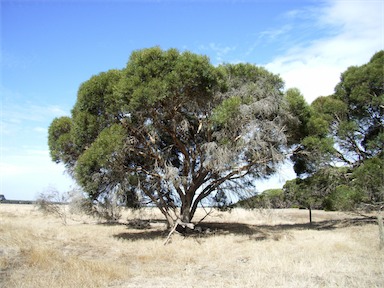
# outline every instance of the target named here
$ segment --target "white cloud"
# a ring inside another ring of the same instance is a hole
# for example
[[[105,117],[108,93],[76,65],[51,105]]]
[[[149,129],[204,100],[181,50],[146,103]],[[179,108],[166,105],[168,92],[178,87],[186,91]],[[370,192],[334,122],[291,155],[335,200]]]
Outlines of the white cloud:
[[[320,96],[332,94],[335,86],[339,81],[340,74],[353,65],[361,65],[367,62],[373,54],[384,48],[384,2],[380,1],[328,1],[326,5],[316,10],[307,9],[301,12],[296,10],[291,13],[287,13],[291,18],[298,17],[302,18],[303,12],[307,13],[306,18],[311,18],[306,29],[310,29],[310,25],[317,31],[326,31],[320,38],[309,41],[304,41],[301,45],[297,44],[265,65],[267,69],[275,73],[279,73],[285,81],[287,88],[298,87],[309,102]],[[294,27],[292,33],[296,32]]]

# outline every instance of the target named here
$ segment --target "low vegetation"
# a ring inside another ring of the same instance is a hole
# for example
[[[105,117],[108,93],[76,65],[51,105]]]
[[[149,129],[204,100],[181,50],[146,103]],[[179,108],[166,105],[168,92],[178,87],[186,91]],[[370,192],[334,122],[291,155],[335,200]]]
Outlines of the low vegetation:
[[[379,229],[375,219],[338,212],[313,211],[313,226],[307,225],[307,212],[297,209],[266,209],[248,210],[236,208],[226,211],[213,210],[199,226],[200,230],[186,237],[173,233],[167,246],[163,244],[168,234],[166,223],[158,210],[153,208],[134,210],[123,209],[121,220],[115,223],[98,221],[86,215],[74,214],[66,218],[66,225],[62,225],[61,219],[53,214],[45,215],[33,205],[0,204],[0,287],[181,287],[276,287],[384,287],[384,251],[380,250]],[[197,221],[207,214],[199,208],[195,215]]]

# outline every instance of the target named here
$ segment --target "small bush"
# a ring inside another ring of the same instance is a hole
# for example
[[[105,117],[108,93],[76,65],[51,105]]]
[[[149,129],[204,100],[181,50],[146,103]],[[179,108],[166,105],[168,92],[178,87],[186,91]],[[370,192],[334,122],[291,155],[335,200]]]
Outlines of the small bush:
[[[93,204],[91,199],[87,198],[82,191],[78,189],[75,189],[71,191],[70,195],[69,210],[71,214],[83,214],[93,216],[94,212],[94,204]]]
[[[119,205],[118,201],[118,197],[114,195],[109,195],[102,198],[102,200],[97,202],[97,203],[94,207],[94,215],[98,217],[106,220],[109,222],[114,222],[118,221],[121,217],[122,216],[121,214],[122,206]]]
[[[67,223],[67,218],[68,210],[67,204],[70,197],[68,193],[63,193],[61,194],[58,190],[53,187],[48,187],[47,190],[41,193],[40,194],[36,202],[36,204],[39,210],[46,214],[51,214],[61,219],[63,224],[66,225]]]
[[[91,199],[85,196],[83,192],[79,191],[75,191],[72,195],[71,200],[69,204],[71,213],[77,213],[75,214],[83,213],[90,216],[105,220],[111,222],[118,221],[121,217],[121,210],[122,208],[119,204],[118,197],[112,194],[108,194],[103,197],[98,201],[94,201]]]

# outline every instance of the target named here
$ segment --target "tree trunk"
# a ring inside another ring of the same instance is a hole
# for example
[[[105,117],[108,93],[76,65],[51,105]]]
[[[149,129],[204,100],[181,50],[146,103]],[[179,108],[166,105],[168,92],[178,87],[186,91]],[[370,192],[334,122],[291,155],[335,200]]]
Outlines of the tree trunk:
[[[190,214],[191,203],[187,203],[188,201],[187,199],[186,203],[182,203],[180,214],[181,221],[185,223],[190,223],[191,219]]]
[[[309,222],[311,226],[312,224],[312,210],[311,205],[308,206],[309,212]]]

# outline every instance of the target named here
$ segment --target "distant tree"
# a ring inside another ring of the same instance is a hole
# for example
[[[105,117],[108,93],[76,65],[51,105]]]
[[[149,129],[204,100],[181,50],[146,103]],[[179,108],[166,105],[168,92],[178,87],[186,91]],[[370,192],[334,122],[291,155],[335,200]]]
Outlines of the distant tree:
[[[323,168],[310,176],[303,179],[297,178],[286,182],[283,188],[284,192],[284,200],[291,205],[309,209],[309,221],[312,222],[312,210],[315,209],[340,210],[350,210],[361,198],[357,199],[357,194],[351,194],[353,189],[346,190],[350,182],[351,173],[347,167],[329,167]]]
[[[164,51],[157,47],[133,52],[125,69],[108,71],[95,76],[81,85],[71,118],[64,117],[53,120],[49,130],[49,144],[52,160],[65,164],[80,185],[92,199],[102,199],[104,194],[119,193],[132,201],[149,201],[157,206],[172,226],[179,219],[184,222],[191,221],[200,202],[215,195],[218,190],[222,193],[243,193],[245,187],[251,185],[254,179],[271,175],[275,170],[277,164],[285,158],[287,139],[284,127],[289,115],[285,106],[282,80],[264,69],[250,64],[223,65],[215,68],[207,57],[172,49]]]
[[[273,209],[280,208],[286,208],[286,204],[284,200],[284,194],[282,189],[269,189],[264,191],[263,190],[262,196],[264,204],[264,208],[275,208]]]
[[[247,209],[263,208],[268,209],[273,209],[284,208],[288,207],[287,203],[284,198],[284,193],[283,189],[268,189],[257,195],[250,197],[246,199],[243,199],[231,206],[235,207],[239,207]]]
[[[336,86],[335,93],[332,97],[337,101],[341,101],[344,104],[340,108],[339,118],[333,117],[332,122],[332,134],[336,139],[342,153],[352,162],[357,166],[365,160],[379,155],[383,153],[384,143],[384,81],[383,73],[384,61],[384,51],[380,51],[374,55],[368,63],[358,67],[354,66],[350,68],[342,74],[340,83]]]
[[[379,202],[383,201],[383,180],[384,115],[384,80],[383,76],[384,58],[384,51],[380,51],[374,55],[367,64],[348,68],[342,75],[333,95],[317,98],[308,109],[303,105],[295,105],[300,109],[292,110],[297,115],[308,115],[302,123],[302,134],[298,137],[299,143],[294,149],[292,157],[296,174],[303,178],[309,178],[304,181],[309,195],[305,195],[310,199],[315,195],[321,195],[328,198],[331,207],[337,207],[343,209],[351,209],[358,201]],[[343,165],[345,169],[335,168]],[[339,175],[330,178],[330,175]]]

